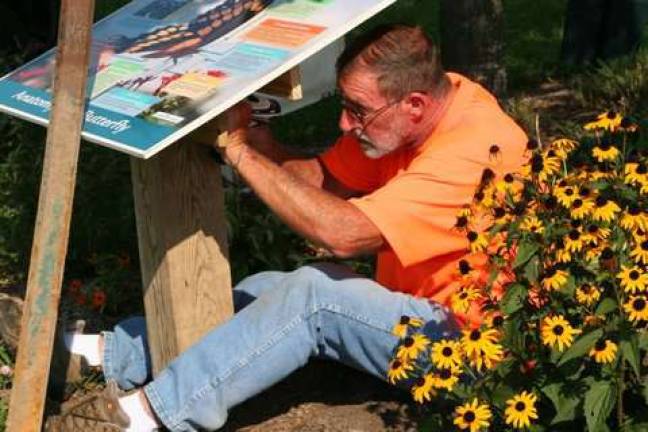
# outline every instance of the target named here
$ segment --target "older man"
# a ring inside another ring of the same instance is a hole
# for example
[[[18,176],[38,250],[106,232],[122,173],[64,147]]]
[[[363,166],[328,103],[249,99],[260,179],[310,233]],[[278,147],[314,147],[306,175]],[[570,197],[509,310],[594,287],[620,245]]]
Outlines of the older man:
[[[172,362],[155,380],[127,396],[117,397],[115,382],[124,390],[143,385],[149,376],[143,321],[135,319],[80,344],[79,334],[72,338],[72,351],[101,364],[109,384],[105,394],[81,402],[63,414],[60,431],[79,419],[119,430],[152,430],[162,425],[173,431],[220,428],[226,421],[228,409],[276,383],[313,357],[333,359],[384,379],[396,338],[390,331],[403,315],[420,317],[429,322],[425,331],[432,338],[452,336],[457,324],[444,305],[452,294],[458,261],[467,255],[468,240],[453,229],[458,210],[472,200],[485,168],[500,176],[520,168],[526,143],[525,133],[498,107],[496,100],[483,88],[460,75],[443,72],[435,46],[419,28],[394,26],[378,30],[349,46],[338,62],[338,80],[343,106],[340,127],[344,134],[324,155],[310,159],[290,158],[265,130],[248,130],[249,110],[238,106],[229,115],[230,141],[222,155],[256,193],[293,230],[339,257],[378,254],[376,280],[364,278],[334,265],[307,266],[291,272],[263,272],[243,280],[234,290],[237,313]]]

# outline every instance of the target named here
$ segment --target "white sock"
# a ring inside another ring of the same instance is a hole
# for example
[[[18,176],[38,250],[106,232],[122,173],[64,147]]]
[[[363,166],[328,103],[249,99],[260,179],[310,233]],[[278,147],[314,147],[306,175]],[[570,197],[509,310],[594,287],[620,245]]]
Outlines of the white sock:
[[[101,335],[97,334],[93,335],[80,334],[76,333],[65,333],[64,338],[65,344],[67,348],[71,353],[80,355],[84,357],[90,366],[101,366],[102,362],[99,346]]]
[[[128,432],[152,432],[158,429],[159,425],[153,417],[147,412],[141,399],[140,398],[140,392],[135,392],[129,395],[121,397],[118,400],[119,404],[130,420],[130,426],[125,430]]]

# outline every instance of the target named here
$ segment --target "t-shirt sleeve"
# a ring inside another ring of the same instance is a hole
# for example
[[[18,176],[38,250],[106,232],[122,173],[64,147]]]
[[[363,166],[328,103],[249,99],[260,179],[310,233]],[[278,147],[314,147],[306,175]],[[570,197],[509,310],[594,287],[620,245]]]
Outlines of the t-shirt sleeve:
[[[456,156],[452,158],[445,156],[441,158],[427,158],[396,177],[382,187],[370,194],[349,200],[361,210],[378,228],[405,267],[452,252],[465,250],[469,245],[465,235],[453,229],[458,212],[463,205],[471,202],[483,168],[480,163]]]
[[[358,140],[351,136],[345,135],[340,138],[329,150],[319,156],[319,160],[331,175],[344,186],[355,191],[367,193],[372,191],[379,187],[380,183],[380,178],[379,163],[365,156],[360,147]]]

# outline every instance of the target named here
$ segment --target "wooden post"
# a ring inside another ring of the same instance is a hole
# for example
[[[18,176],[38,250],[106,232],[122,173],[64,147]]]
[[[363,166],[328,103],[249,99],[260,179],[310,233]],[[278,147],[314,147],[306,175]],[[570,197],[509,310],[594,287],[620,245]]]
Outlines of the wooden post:
[[[220,166],[210,157],[208,146],[201,145],[191,139],[184,139],[149,160],[131,159],[133,185],[148,332],[154,372],[156,375],[171,360],[195,342],[208,331],[233,315],[233,310],[224,203]]]
[[[38,209],[27,285],[27,289],[16,363],[16,372],[9,409],[8,432],[32,432],[40,431],[57,318],[65,260],[67,249],[84,107],[85,91],[90,53],[91,29],[94,10],[94,0],[62,0],[58,47],[55,71],[53,103],[47,137]]]

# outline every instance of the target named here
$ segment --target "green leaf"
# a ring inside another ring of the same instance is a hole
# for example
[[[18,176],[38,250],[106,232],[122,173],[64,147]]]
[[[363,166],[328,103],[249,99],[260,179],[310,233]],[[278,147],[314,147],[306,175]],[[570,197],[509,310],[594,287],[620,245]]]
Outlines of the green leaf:
[[[523,306],[528,293],[526,286],[519,284],[514,284],[508,287],[502,299],[501,303],[502,313],[509,315],[521,309]]]
[[[585,418],[590,432],[598,432],[606,430],[606,421],[616,401],[616,386],[610,381],[596,381],[585,394],[584,407]]]
[[[539,276],[539,257],[535,256],[531,258],[524,268],[524,275],[530,283],[537,283]]]
[[[550,384],[542,388],[542,391],[552,402],[556,411],[556,414],[550,424],[555,424],[572,420],[576,417],[577,409],[582,400],[577,395],[567,391],[568,387],[568,384],[558,383]]]
[[[514,269],[519,267],[523,265],[529,261],[537,252],[539,248],[538,244],[534,242],[522,241],[519,245],[516,257],[513,266]]]
[[[620,349],[623,359],[629,363],[635,373],[636,377],[640,377],[640,356],[638,336],[636,334],[629,337],[630,338],[625,338],[620,341]]]
[[[595,314],[601,316],[609,313],[614,311],[618,309],[618,305],[616,301],[610,297],[606,297],[599,303],[596,309]]]
[[[603,334],[603,329],[597,329],[580,337],[561,357],[557,365],[560,366],[568,361],[581,356],[589,352],[596,342]]]

